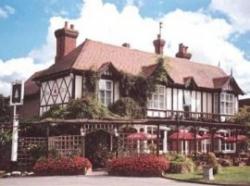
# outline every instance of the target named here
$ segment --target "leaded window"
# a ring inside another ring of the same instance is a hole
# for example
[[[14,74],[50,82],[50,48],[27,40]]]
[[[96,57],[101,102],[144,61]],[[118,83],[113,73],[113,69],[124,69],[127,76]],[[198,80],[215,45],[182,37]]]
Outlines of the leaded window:
[[[108,106],[113,102],[113,82],[110,80],[106,80],[102,79],[100,80],[99,81],[99,99],[103,105]]]
[[[161,109],[159,110],[165,109],[165,87],[160,85],[159,85],[155,87],[157,88],[156,89],[154,93],[152,93],[148,100],[148,108],[151,109]]]
[[[221,114],[232,115],[234,114],[234,95],[230,93],[224,92],[222,94],[221,92],[220,99],[220,112]]]

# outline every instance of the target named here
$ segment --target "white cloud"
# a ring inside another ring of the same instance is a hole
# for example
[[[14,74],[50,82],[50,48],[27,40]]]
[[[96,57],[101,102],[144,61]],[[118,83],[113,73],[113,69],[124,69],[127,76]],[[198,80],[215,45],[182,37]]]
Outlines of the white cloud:
[[[46,68],[48,65],[47,63],[41,64],[36,64],[32,58],[28,57],[24,57],[24,58],[11,59],[6,61],[1,61],[0,59],[0,67],[1,71],[0,76],[0,93],[4,94],[5,95],[9,95],[10,91],[10,82],[17,80],[24,80],[28,78],[30,76],[36,71]]]
[[[250,14],[250,1],[246,0],[236,0],[238,1],[232,0],[212,0],[210,6],[211,10],[219,11],[227,15],[237,31],[242,32],[249,31],[250,29],[250,18],[249,20]]]
[[[4,5],[6,6],[0,7],[0,19],[3,18],[8,18],[10,14],[11,15],[15,13],[15,9],[12,7],[8,5]]]
[[[153,52],[153,46],[152,41],[155,39],[158,32],[158,23],[160,19],[164,23],[163,32],[163,37],[166,41],[165,53],[173,57],[177,51],[178,45],[181,42],[189,46],[189,50],[192,52],[194,61],[217,65],[220,60],[221,66],[229,73],[233,66],[235,76],[242,88],[247,91],[250,91],[250,83],[246,80],[250,78],[250,62],[244,58],[244,52],[231,43],[228,38],[235,34],[235,30],[234,25],[229,23],[225,19],[214,18],[201,11],[195,12],[190,12],[181,10],[177,10],[164,14],[157,20],[150,18],[141,16],[138,7],[132,4],[128,5],[120,12],[117,9],[114,4],[104,3],[100,0],[85,0],[79,17],[75,19],[67,20],[71,23],[75,24],[76,29],[80,32],[78,40],[78,44],[84,41],[85,38],[88,38],[117,45],[120,45],[125,42],[130,43],[132,48]],[[28,54],[26,63],[18,61],[17,62],[28,65],[28,62],[31,66],[30,73],[45,66],[53,62],[55,54],[55,44],[54,31],[58,28],[62,27],[66,18],[58,16],[50,18],[50,25],[48,29],[48,34],[46,42],[40,49],[33,50]],[[21,74],[28,77],[24,68],[16,68],[9,71]],[[14,61],[6,61],[11,66],[15,66]]]

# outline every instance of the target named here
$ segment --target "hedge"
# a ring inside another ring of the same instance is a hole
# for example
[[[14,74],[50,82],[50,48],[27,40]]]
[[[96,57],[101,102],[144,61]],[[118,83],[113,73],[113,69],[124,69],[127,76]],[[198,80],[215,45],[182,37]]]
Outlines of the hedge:
[[[169,162],[166,158],[162,156],[150,155],[139,155],[141,156],[136,156],[124,157],[111,160],[108,165],[108,172],[110,175],[125,176],[139,176],[143,177],[148,176],[160,176],[169,169]]]
[[[48,159],[42,158],[44,159],[39,159],[35,164],[33,168],[34,172],[38,175],[85,175],[87,170],[92,168],[92,166],[90,162],[87,158],[76,156],[74,157],[63,157],[53,158],[49,157]]]

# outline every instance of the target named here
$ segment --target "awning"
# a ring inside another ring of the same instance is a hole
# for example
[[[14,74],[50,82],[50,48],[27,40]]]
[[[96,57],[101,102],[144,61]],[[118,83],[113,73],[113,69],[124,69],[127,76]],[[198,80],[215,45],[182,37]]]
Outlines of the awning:
[[[157,136],[155,135],[142,132],[138,132],[140,133],[133,133],[127,136],[127,139],[130,140],[153,140],[157,138]]]

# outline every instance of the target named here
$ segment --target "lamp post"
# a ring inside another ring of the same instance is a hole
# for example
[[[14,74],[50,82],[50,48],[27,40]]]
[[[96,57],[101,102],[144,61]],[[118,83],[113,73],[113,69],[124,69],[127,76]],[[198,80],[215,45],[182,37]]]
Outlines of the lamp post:
[[[82,128],[84,127],[82,125],[80,129],[81,143],[81,153],[84,158],[85,155],[85,143],[86,129]]]

